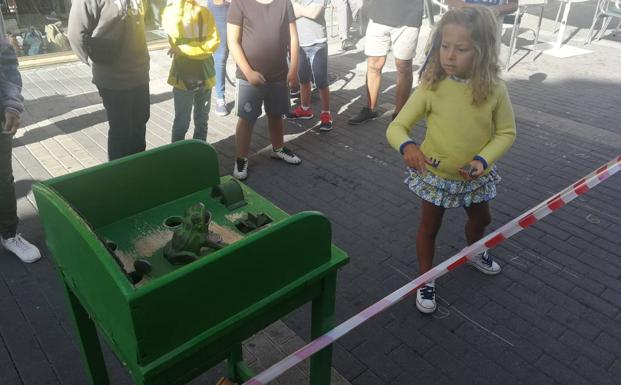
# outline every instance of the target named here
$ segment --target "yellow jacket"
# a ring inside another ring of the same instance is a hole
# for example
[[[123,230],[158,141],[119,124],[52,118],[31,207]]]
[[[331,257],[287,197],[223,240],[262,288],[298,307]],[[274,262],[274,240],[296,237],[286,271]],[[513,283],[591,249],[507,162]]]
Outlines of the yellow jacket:
[[[208,8],[201,6],[194,0],[172,0],[165,8],[162,15],[162,22],[164,30],[184,55],[192,59],[206,59],[216,51],[220,43],[220,39],[213,16]]]
[[[187,59],[194,61],[201,61],[202,75],[197,75],[204,80],[203,84],[204,88],[212,88],[215,83],[215,74],[213,54],[219,46],[220,40],[213,16],[208,8],[200,5],[194,0],[171,0],[165,8],[162,15],[162,23],[165,31],[169,37],[170,42],[180,49],[181,55],[175,56],[169,74],[168,83],[174,87],[181,89],[187,89],[187,85],[180,61]]]

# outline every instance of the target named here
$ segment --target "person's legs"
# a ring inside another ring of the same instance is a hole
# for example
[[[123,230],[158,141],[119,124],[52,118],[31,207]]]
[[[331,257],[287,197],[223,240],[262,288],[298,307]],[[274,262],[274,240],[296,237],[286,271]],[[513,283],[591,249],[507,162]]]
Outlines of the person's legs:
[[[237,123],[235,139],[236,149],[236,159],[234,167],[233,176],[238,179],[242,180],[247,177],[248,159],[252,130],[254,124],[261,113],[261,109],[265,95],[265,86],[254,86],[242,79],[237,80],[235,108],[236,113],[239,118]]]
[[[146,148],[146,125],[150,117],[150,98],[149,85],[147,82],[146,84],[138,87],[132,90],[132,117],[130,153],[125,155],[133,154],[144,151]]]
[[[173,121],[171,142],[174,142],[184,140],[189,127],[191,116],[194,94],[193,92],[177,88],[173,88],[173,98],[175,115]]]
[[[413,77],[412,60],[405,60],[395,59],[395,62],[397,70],[396,93],[395,107],[394,116],[396,116],[402,108],[406,102],[410,95],[412,87],[413,81]]]
[[[323,111],[330,111],[330,91],[329,87],[326,87],[319,89],[319,93],[322,110]]]
[[[312,83],[310,81],[304,83],[300,82],[300,105],[304,107],[305,108],[310,108],[311,106]]]
[[[367,106],[372,111],[376,111],[381,81],[381,76],[383,67],[386,61],[386,56],[369,56],[367,59],[366,90],[367,94]]]
[[[314,46],[313,54],[309,56],[313,77],[320,96],[322,111],[329,111],[330,107],[330,94],[328,80],[328,48],[327,43],[321,43]]]
[[[467,242],[469,245],[474,243],[483,238],[486,228],[491,222],[491,215],[488,201],[480,203],[475,203],[465,208],[468,218],[465,227],[465,233]],[[468,262],[484,274],[493,275],[500,273],[501,269],[500,265],[494,261],[492,256],[486,251],[484,252],[472,257]]]
[[[367,95],[367,106],[363,107],[357,115],[349,119],[348,123],[354,125],[360,124],[378,117],[379,115],[376,111],[378,97],[381,84],[381,72],[386,60],[386,56],[390,49],[391,44],[390,31],[392,27],[380,24],[370,19],[366,35],[365,54],[367,58],[366,86],[365,90]]]
[[[464,208],[468,216],[468,219],[465,226],[465,234],[468,245],[472,244],[479,240],[483,237],[486,228],[491,222],[491,215],[488,201],[474,204]]]
[[[441,226],[445,209],[421,199],[421,218],[418,229],[416,239],[416,251],[419,267],[419,274],[423,274],[431,269],[433,265],[433,259],[435,252],[435,240]],[[419,310],[424,313],[431,313],[436,310],[435,291],[435,282],[430,282],[417,290],[416,305]]]
[[[348,38],[349,20],[349,16],[350,12],[349,7],[348,0],[333,0],[334,5],[336,5],[337,9],[337,20],[339,32],[339,36],[342,41]]]
[[[9,251],[16,255],[22,261],[26,263],[31,263],[36,261],[42,257],[38,248],[26,240],[17,233],[17,226],[18,222],[14,181],[12,170],[12,136],[0,133],[0,244]]]
[[[437,206],[422,199],[421,212],[421,218],[416,238],[416,253],[418,258],[419,270],[419,274],[423,274],[431,269],[433,265],[433,259],[435,252],[435,240],[441,226],[443,217],[445,210],[443,207]]]
[[[270,141],[274,150],[282,148],[284,145],[284,125],[282,115],[276,114],[271,114],[267,113],[268,123],[268,127],[269,131]]]
[[[287,163],[296,165],[301,163],[300,158],[295,155],[292,151],[284,146],[284,129],[283,116],[289,110],[290,100],[288,94],[288,90],[286,82],[277,82],[266,84],[265,105],[265,110],[268,120],[268,126],[272,150],[271,157],[282,160]]]
[[[235,140],[236,150],[236,157],[234,165],[233,176],[239,180],[243,180],[247,178],[248,174],[248,156],[252,132],[255,121],[249,121],[239,116],[236,128]]]
[[[111,90],[98,87],[100,96],[102,97],[103,104],[105,108],[109,126],[108,137],[108,157],[110,161],[124,156],[130,153],[131,123],[131,104],[132,106],[131,90]]]
[[[144,150],[146,146],[145,138],[146,130],[146,123],[149,119],[150,109],[149,86],[146,84],[135,88],[127,90],[111,90],[98,87],[99,93],[102,98],[109,124],[108,141],[108,153],[109,161]]]
[[[360,23],[359,27],[360,36],[362,37],[363,28],[362,24],[363,22],[361,12],[363,5],[363,0],[349,0],[349,4],[351,12],[351,19],[352,21],[357,20],[358,23]]]
[[[211,92],[211,88],[202,88],[194,92],[193,102],[194,100],[194,134],[192,138],[207,141],[208,123],[210,107]]]
[[[227,18],[229,6],[228,5],[214,5],[210,1],[209,8],[213,15],[221,42],[214,55],[215,67],[216,76],[215,74],[216,85],[214,86],[216,99],[222,101],[225,99],[225,86],[226,64],[229,53],[227,43]],[[218,111],[215,112],[220,115]]]
[[[236,150],[236,158],[247,158],[248,156],[251,138],[252,131],[255,121],[249,121],[245,119],[240,117],[237,122],[235,138]]]
[[[397,69],[396,97],[394,117],[399,112],[407,100],[411,92],[413,80],[412,60],[415,56],[419,31],[419,28],[403,26],[404,27],[392,28],[390,32],[391,43]]]
[[[313,52],[311,47],[300,47],[299,54],[298,76],[300,85],[300,103],[303,108],[310,108],[311,104],[312,80],[312,72],[311,61]]]
[[[12,136],[0,133],[0,235],[3,239],[14,237],[16,233],[18,221],[16,203],[16,199],[14,185],[14,180],[12,172]]]
[[[149,0],[148,3],[149,3],[150,17],[154,27],[159,29],[161,26],[161,15],[164,9],[165,5],[165,1],[159,0]]]

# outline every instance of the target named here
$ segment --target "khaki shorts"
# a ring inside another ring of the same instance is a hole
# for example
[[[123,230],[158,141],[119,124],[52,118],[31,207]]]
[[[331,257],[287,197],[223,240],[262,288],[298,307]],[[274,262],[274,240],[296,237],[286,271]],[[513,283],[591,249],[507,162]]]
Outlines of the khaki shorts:
[[[396,59],[405,60],[410,60],[414,58],[416,51],[418,36],[419,32],[419,28],[406,26],[396,27],[388,26],[373,22],[373,20],[369,20],[366,34],[365,55],[370,56],[386,56],[391,48]]]

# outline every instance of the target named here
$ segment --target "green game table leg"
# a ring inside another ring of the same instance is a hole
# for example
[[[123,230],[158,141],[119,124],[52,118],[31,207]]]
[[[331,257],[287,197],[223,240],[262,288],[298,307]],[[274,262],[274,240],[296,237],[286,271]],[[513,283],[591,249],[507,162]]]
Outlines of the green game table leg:
[[[243,361],[242,345],[240,343],[232,350],[229,357],[227,361],[228,369],[228,378],[232,380],[237,383],[242,383],[246,381],[255,376],[255,374]]]
[[[330,330],[334,327],[335,296],[336,292],[336,271],[325,277],[322,281],[322,295],[312,301],[311,339],[317,338]],[[310,368],[310,385],[330,385],[331,379],[332,345],[329,345],[311,357]]]
[[[70,288],[66,284],[62,279],[70,304],[70,308],[78,332],[78,336],[81,350],[87,365],[88,374],[93,385],[110,385],[107,371],[95,325],[84,308]]]

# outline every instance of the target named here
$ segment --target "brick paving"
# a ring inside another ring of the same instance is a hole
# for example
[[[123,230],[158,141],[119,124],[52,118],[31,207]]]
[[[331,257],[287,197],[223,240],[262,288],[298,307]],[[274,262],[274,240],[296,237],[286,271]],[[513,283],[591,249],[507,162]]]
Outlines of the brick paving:
[[[616,384],[621,373],[621,208],[621,180],[618,175],[553,215],[498,247],[494,252],[503,267],[503,275],[486,277],[465,266],[438,280],[439,309],[432,317],[418,314],[411,300],[405,301],[336,342],[333,366],[346,381],[355,385],[472,384]],[[362,126],[348,126],[345,121],[363,105],[364,56],[361,51],[338,53],[332,40],[330,61],[336,129],[324,134],[315,129],[315,122],[287,123],[288,144],[304,161],[296,168],[269,159],[265,121],[260,119],[254,133],[248,185],[287,211],[320,210],[332,220],[334,242],[348,252],[352,261],[339,274],[337,298],[337,321],[344,320],[417,275],[414,239],[420,206],[402,183],[405,173],[400,156],[386,144],[385,134],[394,98],[395,67],[387,66],[380,101],[383,117]],[[23,265],[5,251],[0,253],[0,384],[86,384],[85,374],[55,269],[46,250],[30,187],[31,182],[71,172],[106,161],[106,116],[86,66],[74,63],[23,71],[27,113],[13,149],[21,232],[44,249],[45,259],[32,265]],[[516,58],[527,55],[505,74],[518,122],[518,137],[512,150],[498,163],[503,180],[492,208],[494,229],[621,153],[620,96],[621,80],[616,63],[621,62],[621,45],[616,37],[588,47],[592,54],[563,59],[542,55],[531,61],[532,53],[518,51]],[[256,367],[263,367],[277,358],[264,355],[279,349],[280,355],[308,338],[309,308],[302,308],[245,344],[245,357]],[[152,55],[151,83],[152,109],[147,138],[149,149],[169,142],[173,112],[171,91],[165,82],[169,62],[163,51],[154,51]],[[210,117],[208,141],[218,150],[222,174],[230,174],[234,155],[234,117]],[[437,262],[464,247],[462,210],[448,210],[438,241]],[[106,350],[113,384],[131,383],[118,361]],[[280,383],[297,384],[305,379],[302,372],[291,372]],[[214,370],[192,383],[212,383],[220,372]],[[547,10],[544,31],[550,31],[555,9]],[[585,31],[579,30],[571,44],[579,47]],[[421,140],[424,127],[419,124],[413,136]]]

